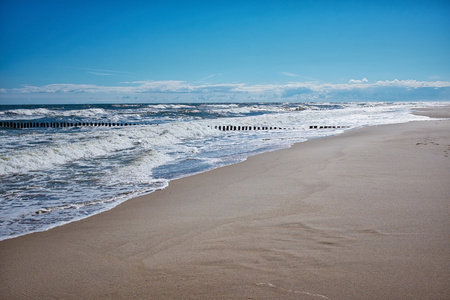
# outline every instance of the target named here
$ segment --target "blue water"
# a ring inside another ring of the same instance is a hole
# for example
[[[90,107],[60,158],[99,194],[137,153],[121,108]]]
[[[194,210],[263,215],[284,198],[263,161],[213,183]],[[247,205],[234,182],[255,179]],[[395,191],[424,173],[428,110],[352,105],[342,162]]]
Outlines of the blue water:
[[[428,119],[412,115],[410,110],[417,106],[433,106],[433,103],[253,103],[225,104],[122,104],[76,105],[12,106],[0,106],[0,121],[10,121],[33,120],[45,122],[125,122],[147,124],[127,127],[91,127],[0,129],[0,240],[47,229],[90,216],[109,209],[128,199],[166,187],[171,180],[242,161],[251,155],[288,147],[295,143],[309,139],[337,134],[358,127]],[[216,128],[223,125],[244,126],[270,126],[285,129],[250,131],[221,131]],[[309,129],[310,125],[344,126],[348,129],[339,128],[316,130]]]

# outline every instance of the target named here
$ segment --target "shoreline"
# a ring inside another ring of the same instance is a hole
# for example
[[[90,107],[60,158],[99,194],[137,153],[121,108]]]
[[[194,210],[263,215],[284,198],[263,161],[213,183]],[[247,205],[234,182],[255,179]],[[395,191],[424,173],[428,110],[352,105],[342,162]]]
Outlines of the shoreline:
[[[5,297],[126,298],[294,298],[309,299],[382,297],[395,298],[442,298],[450,296],[450,288],[445,280],[450,274],[448,206],[449,144],[450,121],[426,121],[368,127],[350,131],[336,136],[310,140],[284,149],[252,156],[243,162],[171,181],[169,187],[125,202],[108,211],[43,232],[29,234],[0,242],[1,295]]]
[[[88,215],[79,216],[69,221],[61,221],[53,223],[47,223],[46,227],[23,233],[19,233],[15,235],[5,236],[0,237],[0,242],[6,240],[39,232],[44,232],[52,229],[58,227],[85,219],[110,210],[114,208],[122,203],[138,197],[148,195],[158,190],[166,188],[171,181],[176,180],[206,172],[229,165],[229,163],[221,166],[206,170],[201,171],[197,173],[185,174],[175,178],[168,180],[165,186],[160,188],[156,188],[151,191],[143,192],[129,192],[130,196],[123,197],[119,196],[117,198],[124,198],[118,202],[107,199],[103,203],[113,202],[114,203],[111,207],[106,207]],[[427,116],[437,118],[445,118],[450,116],[450,105],[430,108],[416,108],[412,110],[412,114],[422,116]],[[35,212],[36,214],[47,211],[47,207],[43,208],[36,208]],[[364,125],[361,127],[354,128],[351,130],[355,130],[369,126],[379,126],[377,125]],[[277,149],[268,151],[269,152],[286,149],[284,148]],[[57,203],[55,207],[50,206],[50,211],[54,208],[58,209]],[[262,151],[262,153],[252,154],[251,156],[267,153]],[[288,148],[300,142],[296,142],[285,148]],[[327,137],[338,135],[342,133],[338,133]],[[311,138],[312,139],[321,138],[324,136]],[[239,162],[234,162],[230,164],[235,164]],[[243,161],[249,158],[247,157]],[[30,212],[32,215],[33,211]],[[308,141],[306,140],[302,142]]]

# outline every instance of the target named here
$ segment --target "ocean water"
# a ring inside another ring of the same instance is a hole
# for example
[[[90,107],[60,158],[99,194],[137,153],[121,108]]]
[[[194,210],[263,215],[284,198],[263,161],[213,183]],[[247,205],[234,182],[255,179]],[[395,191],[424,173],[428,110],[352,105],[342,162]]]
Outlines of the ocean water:
[[[429,119],[410,114],[415,107],[433,106],[437,103],[262,103],[222,104],[131,104],[85,105],[11,106],[0,106],[0,121],[79,122],[130,122],[144,125],[113,127],[88,126],[57,128],[24,128],[20,129],[0,128],[0,240],[44,230],[93,215],[109,209],[131,198],[167,187],[171,180],[242,161],[252,155],[288,147],[293,144],[311,139],[338,134],[358,127],[397,123]],[[219,126],[236,126],[269,127],[269,130],[219,130]],[[341,126],[345,128],[309,129],[313,126]]]

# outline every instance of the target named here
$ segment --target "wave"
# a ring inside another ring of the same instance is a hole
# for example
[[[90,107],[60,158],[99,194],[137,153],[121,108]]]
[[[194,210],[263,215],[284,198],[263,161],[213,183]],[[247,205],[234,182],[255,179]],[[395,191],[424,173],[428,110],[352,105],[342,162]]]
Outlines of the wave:
[[[97,119],[108,116],[113,113],[102,108],[77,109],[77,110],[50,109],[46,108],[38,108],[26,109],[22,108],[20,109],[16,109],[0,111],[0,115],[1,119],[6,120],[11,120],[26,119],[26,120],[42,118],[72,117],[87,118],[93,118]]]
[[[55,166],[65,164],[79,160],[131,155],[137,157],[142,165],[143,158],[147,159],[145,164],[147,168],[154,167],[169,160],[167,153],[173,153],[190,151],[189,147],[182,143],[187,139],[200,139],[218,132],[199,122],[174,122],[174,123],[151,126],[119,128],[112,129],[104,128],[87,129],[76,132],[53,132],[53,136],[45,138],[41,136],[42,144],[30,143],[17,149],[0,152],[0,176],[15,174],[24,174],[30,171],[50,169]],[[40,139],[37,133],[34,139]],[[116,158],[121,161],[121,156]]]

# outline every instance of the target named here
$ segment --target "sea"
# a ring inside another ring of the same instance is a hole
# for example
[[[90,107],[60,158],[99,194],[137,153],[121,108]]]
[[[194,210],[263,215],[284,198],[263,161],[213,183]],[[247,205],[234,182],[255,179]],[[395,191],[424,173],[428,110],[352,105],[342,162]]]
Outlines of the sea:
[[[0,241],[11,238],[48,229],[85,218],[110,209],[132,198],[166,188],[172,180],[243,161],[250,156],[289,147],[294,144],[312,139],[335,135],[361,127],[425,120],[429,118],[412,114],[415,108],[441,105],[433,102],[380,102],[312,103],[233,103],[173,104],[106,104],[72,105],[0,105],[0,121],[78,124],[80,126],[14,128],[0,127]],[[95,126],[95,124],[111,124],[106,126]]]

